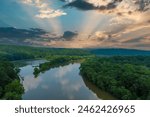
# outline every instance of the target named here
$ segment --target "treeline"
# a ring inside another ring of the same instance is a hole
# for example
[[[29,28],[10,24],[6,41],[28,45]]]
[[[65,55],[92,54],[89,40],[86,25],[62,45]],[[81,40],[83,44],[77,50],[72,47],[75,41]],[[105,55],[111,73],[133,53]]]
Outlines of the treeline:
[[[18,76],[19,70],[20,69],[15,68],[15,66],[11,63],[7,61],[8,62],[4,61],[0,61],[0,99],[4,99],[11,100],[21,99],[23,92],[24,94],[24,89],[22,85],[21,83],[20,85],[20,80]]]
[[[121,57],[123,56],[118,56],[116,57],[97,57],[89,59],[85,61],[81,64],[80,71],[83,77],[87,78],[87,79],[93,83],[98,87],[110,93],[119,99],[125,99],[123,100],[134,99],[150,99],[150,65],[149,60],[150,62],[150,57],[142,56],[133,56],[131,57],[127,56]]]
[[[76,62],[80,62],[84,60],[88,57],[89,58],[93,56],[62,56],[56,55],[58,56],[54,55],[56,56],[51,56],[47,57],[48,62],[42,63],[37,67],[34,68],[34,73],[33,73],[36,78],[39,74],[39,73],[43,72],[42,73],[52,68],[56,68],[56,67],[68,65],[68,64]]]
[[[10,61],[18,60],[29,59],[44,58],[48,56],[59,55],[77,56],[81,56],[90,55],[90,53],[88,51],[80,49],[71,49],[55,48],[51,48],[37,47],[25,46],[9,45],[0,45],[0,60],[12,60]]]
[[[106,57],[99,57],[95,58],[96,60],[109,61],[109,62],[122,64],[123,62],[123,64],[127,63],[128,64],[141,65],[145,66],[150,67],[150,62],[149,62],[150,60],[150,56],[110,56]]]
[[[129,54],[126,53],[130,53],[130,55],[144,55],[142,56],[148,55],[146,56],[150,55],[150,51],[133,50],[123,49],[76,49],[58,48],[54,48],[36,47],[27,46],[9,45],[0,45],[0,60],[4,60],[13,61],[17,60],[32,59],[44,58],[48,56],[58,55],[73,56],[80,56],[95,55],[108,56],[119,55],[124,56]]]
[[[87,50],[91,52],[90,53],[102,56],[136,56],[140,55],[145,56],[150,56],[150,51],[144,50],[129,49],[117,48],[97,48],[93,49],[89,49]]]

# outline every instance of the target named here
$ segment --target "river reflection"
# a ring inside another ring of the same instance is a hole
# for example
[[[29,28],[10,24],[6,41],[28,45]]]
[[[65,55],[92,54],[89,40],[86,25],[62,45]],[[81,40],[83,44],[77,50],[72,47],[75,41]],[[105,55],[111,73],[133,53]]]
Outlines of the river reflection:
[[[106,98],[104,97],[101,98],[100,94],[96,95],[97,91],[91,89],[91,86],[91,85],[84,80],[82,78],[79,74],[80,71],[79,70],[80,64],[78,63],[71,64],[61,67],[54,68],[47,71],[43,73],[40,73],[38,77],[36,78],[35,79],[33,73],[35,62],[37,66],[37,62],[39,61],[34,62],[36,61],[31,62],[31,61],[25,66],[20,68],[21,70],[20,74],[23,78],[24,77],[23,85],[25,89],[25,92],[23,96],[21,97],[25,100],[67,100],[71,99],[86,100],[84,99],[88,100],[93,99],[91,100],[100,99],[104,99]],[[109,95],[106,99],[113,99],[110,95],[110,98]],[[87,87],[89,87],[90,85],[90,88]]]
[[[83,79],[83,80],[85,84],[89,89],[90,90],[96,94],[98,98],[105,100],[111,100],[109,99],[113,100],[116,100],[116,98],[108,93],[104,91],[101,90],[93,84],[84,78]]]

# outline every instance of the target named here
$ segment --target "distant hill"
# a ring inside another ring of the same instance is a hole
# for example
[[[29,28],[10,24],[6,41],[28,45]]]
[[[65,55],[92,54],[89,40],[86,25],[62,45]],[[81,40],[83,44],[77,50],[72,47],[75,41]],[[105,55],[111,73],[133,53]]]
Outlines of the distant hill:
[[[150,56],[150,51],[142,50],[128,49],[113,48],[106,48],[102,49],[87,49],[93,54],[105,56],[109,55],[107,56],[118,55],[130,55],[128,56],[132,55],[136,56],[137,55],[141,55],[145,56],[146,55]]]

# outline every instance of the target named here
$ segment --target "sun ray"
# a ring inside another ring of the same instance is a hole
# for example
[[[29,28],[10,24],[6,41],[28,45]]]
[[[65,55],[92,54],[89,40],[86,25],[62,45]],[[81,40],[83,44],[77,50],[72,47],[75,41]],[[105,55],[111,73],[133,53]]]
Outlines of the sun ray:
[[[85,22],[81,25],[79,37],[81,39],[89,38],[87,37],[92,34],[92,33],[95,29],[99,23],[103,21],[100,14],[96,12],[89,12],[91,13],[87,13],[85,16],[83,21]]]
[[[41,14],[35,15],[35,11],[30,10],[32,9],[29,10],[29,6],[27,7],[26,7],[23,5],[22,5],[24,9],[29,15],[30,17],[31,15],[32,20],[35,21],[38,26],[48,30],[48,31],[52,31],[54,33],[62,33],[62,28],[60,20],[56,17],[61,15],[61,14],[59,13],[62,13],[62,15],[65,14],[65,13],[61,12],[63,11],[57,10],[56,11],[51,8],[49,2],[45,0],[44,1],[36,0],[32,1],[34,0],[22,0],[22,1],[24,4],[32,6],[33,8],[34,10],[34,8],[37,9],[37,12],[41,13],[42,10],[42,13],[45,13],[43,14]],[[53,14],[54,13],[57,15],[52,14],[48,14],[51,13],[51,10]],[[55,17],[50,17],[50,15],[55,16]],[[45,16],[47,17],[42,17]],[[52,2],[51,3],[52,5]]]

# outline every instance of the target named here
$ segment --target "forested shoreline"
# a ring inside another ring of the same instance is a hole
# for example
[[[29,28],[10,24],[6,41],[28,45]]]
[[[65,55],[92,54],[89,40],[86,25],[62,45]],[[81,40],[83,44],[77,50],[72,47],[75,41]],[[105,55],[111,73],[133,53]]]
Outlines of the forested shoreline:
[[[82,63],[81,64],[80,71],[83,77],[84,77],[101,89],[106,91],[110,93],[119,99],[125,99],[123,100],[133,99],[131,100],[140,99],[150,99],[150,65],[149,60],[150,62],[150,57],[139,56],[131,57],[133,56],[127,57],[129,56],[124,57],[120,56],[117,56],[113,57],[98,57],[90,59],[87,60]]]
[[[5,101],[5,99],[10,100],[22,99],[22,94],[24,93],[24,89],[21,83],[20,84],[20,79],[18,75],[19,71],[19,69],[14,66],[15,65],[7,61],[0,61],[0,99],[4,99]]]
[[[44,72],[52,68],[56,68],[58,67],[67,65],[71,63],[73,64],[74,63],[80,63],[87,59],[88,58],[94,57],[92,56],[64,56],[66,55],[62,56],[64,55],[59,56],[61,55],[57,56],[59,55],[55,55],[53,56],[48,56],[47,58],[47,62],[43,63],[42,63],[37,67],[34,68],[34,73],[33,73],[36,78],[39,74]]]

